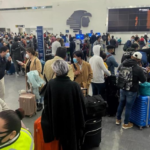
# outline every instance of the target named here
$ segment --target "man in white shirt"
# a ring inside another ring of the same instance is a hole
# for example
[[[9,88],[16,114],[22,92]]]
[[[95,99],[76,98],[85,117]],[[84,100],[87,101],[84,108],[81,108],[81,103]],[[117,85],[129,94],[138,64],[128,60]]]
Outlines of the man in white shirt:
[[[61,47],[61,45],[59,41],[60,41],[61,38],[58,34],[56,37],[56,41],[52,43],[52,55],[55,56],[56,52],[59,47]]]
[[[101,46],[99,45],[95,45],[93,48],[93,50],[94,56],[91,58],[89,62],[93,71],[93,78],[91,82],[92,83],[92,87],[93,95],[97,95],[102,94],[105,88],[105,84],[104,75],[105,74],[108,76],[112,75],[111,74],[105,66],[104,63],[103,59],[100,56],[100,50]]]

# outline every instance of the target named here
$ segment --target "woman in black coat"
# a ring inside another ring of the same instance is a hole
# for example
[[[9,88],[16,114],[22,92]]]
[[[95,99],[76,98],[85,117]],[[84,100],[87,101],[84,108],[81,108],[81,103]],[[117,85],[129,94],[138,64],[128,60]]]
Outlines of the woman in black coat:
[[[44,98],[44,109],[42,115],[42,121],[41,121],[44,139],[46,143],[50,142],[54,140],[59,140],[61,145],[62,145],[63,150],[78,150],[79,148],[79,141],[82,136],[83,131],[85,123],[84,119],[85,113],[84,102],[84,98],[81,90],[79,86],[76,82],[72,82],[67,75],[69,69],[68,68],[68,64],[63,60],[57,60],[52,66],[53,70],[56,74],[56,78],[52,80],[50,80],[47,86],[47,89]]]

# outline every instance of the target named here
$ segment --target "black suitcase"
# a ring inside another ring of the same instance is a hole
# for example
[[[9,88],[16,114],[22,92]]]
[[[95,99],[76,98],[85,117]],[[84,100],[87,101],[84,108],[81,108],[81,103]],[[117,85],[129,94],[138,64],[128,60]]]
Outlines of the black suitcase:
[[[82,146],[82,150],[87,150],[91,148],[98,147],[99,147],[101,140],[101,133],[102,129],[101,124],[102,120],[101,118],[99,119],[93,119],[86,121],[84,133],[82,144],[83,144]]]
[[[107,78],[105,82],[106,82],[106,99],[108,104],[108,108],[107,113],[111,116],[115,116],[116,114],[119,103],[119,89],[116,84],[116,76],[111,76]]]

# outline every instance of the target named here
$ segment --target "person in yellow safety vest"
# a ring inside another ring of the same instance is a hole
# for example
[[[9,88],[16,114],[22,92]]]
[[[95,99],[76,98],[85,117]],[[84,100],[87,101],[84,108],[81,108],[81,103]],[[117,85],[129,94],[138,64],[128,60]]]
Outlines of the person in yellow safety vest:
[[[0,150],[34,150],[34,141],[32,137],[30,132],[25,129],[21,128],[21,121],[18,116],[15,112],[16,111],[11,110],[8,110],[0,112]]]

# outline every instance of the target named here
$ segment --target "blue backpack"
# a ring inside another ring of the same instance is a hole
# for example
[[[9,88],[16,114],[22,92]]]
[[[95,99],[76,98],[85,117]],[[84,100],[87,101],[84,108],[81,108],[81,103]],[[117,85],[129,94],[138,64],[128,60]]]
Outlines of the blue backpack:
[[[143,67],[147,67],[148,63],[148,61],[146,52],[139,51],[142,55],[142,65]]]
[[[125,44],[123,48],[124,52],[125,51],[130,47],[131,47],[131,41],[129,39]]]

